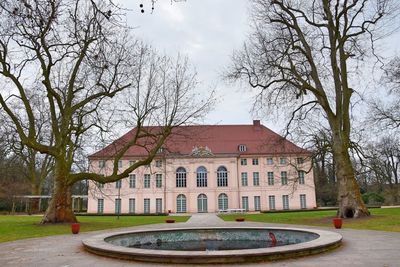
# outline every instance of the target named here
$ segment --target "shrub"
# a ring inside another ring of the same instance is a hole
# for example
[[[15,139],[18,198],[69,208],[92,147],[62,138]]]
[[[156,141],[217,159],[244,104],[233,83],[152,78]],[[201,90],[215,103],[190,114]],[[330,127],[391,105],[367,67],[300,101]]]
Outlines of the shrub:
[[[364,203],[369,204],[380,204],[384,202],[385,200],[385,199],[381,194],[374,192],[370,192],[368,193],[364,193],[362,196]]]

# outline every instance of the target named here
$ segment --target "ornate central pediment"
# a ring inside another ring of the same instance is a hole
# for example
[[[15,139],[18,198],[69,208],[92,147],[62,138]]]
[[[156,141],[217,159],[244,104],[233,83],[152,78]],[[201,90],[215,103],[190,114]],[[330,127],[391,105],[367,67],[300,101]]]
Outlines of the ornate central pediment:
[[[193,156],[198,157],[202,157],[213,156],[215,155],[211,152],[211,149],[206,146],[204,147],[200,146],[200,147],[194,146],[190,155]]]

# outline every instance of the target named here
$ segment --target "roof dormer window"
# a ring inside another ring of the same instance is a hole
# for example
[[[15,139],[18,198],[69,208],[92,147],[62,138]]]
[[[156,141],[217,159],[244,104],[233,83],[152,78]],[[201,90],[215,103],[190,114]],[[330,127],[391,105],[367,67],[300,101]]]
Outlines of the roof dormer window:
[[[242,144],[240,144],[239,147],[239,151],[241,152],[245,152],[247,149],[246,145]]]

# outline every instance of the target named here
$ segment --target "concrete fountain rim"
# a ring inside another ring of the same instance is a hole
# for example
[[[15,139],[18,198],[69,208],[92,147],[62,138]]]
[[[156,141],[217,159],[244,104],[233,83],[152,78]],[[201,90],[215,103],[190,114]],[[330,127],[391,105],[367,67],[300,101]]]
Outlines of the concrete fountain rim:
[[[317,254],[340,246],[343,237],[339,233],[324,230],[286,227],[271,227],[237,226],[193,227],[187,226],[185,227],[162,228],[152,229],[138,229],[126,231],[121,231],[96,235],[82,241],[83,245],[87,251],[100,255],[122,259],[152,262],[177,263],[232,263],[275,260]],[[143,249],[119,246],[106,242],[105,239],[128,234],[160,232],[169,231],[196,230],[217,230],[219,229],[247,229],[278,230],[304,232],[313,233],[319,235],[319,237],[311,241],[295,244],[283,246],[264,248],[236,250],[206,251],[185,251],[155,250]]]

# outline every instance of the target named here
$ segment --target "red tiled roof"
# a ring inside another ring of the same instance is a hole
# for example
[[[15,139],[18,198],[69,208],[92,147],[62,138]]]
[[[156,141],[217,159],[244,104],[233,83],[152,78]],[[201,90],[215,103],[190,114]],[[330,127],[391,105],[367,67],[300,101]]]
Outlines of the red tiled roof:
[[[214,155],[238,154],[249,155],[262,155],[299,154],[309,154],[310,152],[297,146],[266,127],[262,125],[202,125],[198,126],[180,126],[173,129],[171,134],[167,139],[163,146],[165,153],[171,156],[190,156],[194,147],[208,147]],[[136,127],[111,144],[103,149],[90,156],[92,158],[110,157],[115,154],[119,147],[132,139],[136,131]],[[147,155],[146,149],[140,146],[131,146],[124,155],[124,157],[139,157]],[[140,144],[148,143],[144,147],[151,148],[153,142],[148,138],[141,140]],[[163,128],[159,127],[145,127],[145,129],[153,133],[158,132]],[[245,152],[239,152],[239,145],[244,144],[247,148]]]

